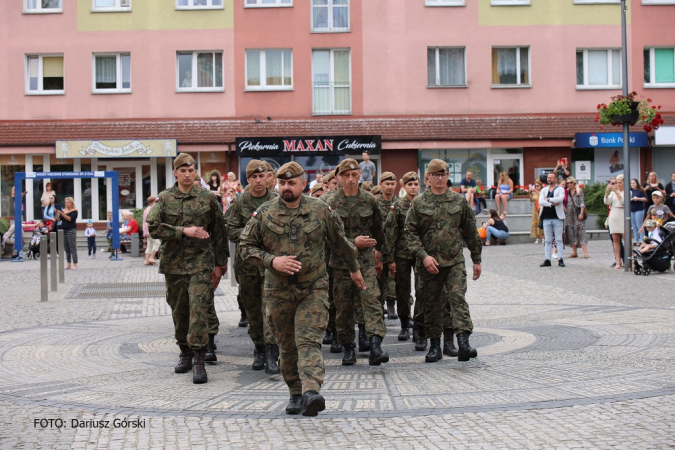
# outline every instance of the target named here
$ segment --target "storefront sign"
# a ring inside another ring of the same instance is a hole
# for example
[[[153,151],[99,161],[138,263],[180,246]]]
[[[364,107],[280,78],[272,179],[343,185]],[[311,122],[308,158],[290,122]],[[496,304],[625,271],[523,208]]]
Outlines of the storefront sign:
[[[312,137],[270,137],[236,138],[237,154],[243,157],[279,156],[290,155],[300,156],[360,154],[364,151],[378,155],[381,151],[381,136],[314,136]]]
[[[576,133],[575,138],[576,141],[575,148],[619,148],[623,147],[623,133]],[[644,132],[629,133],[629,143],[630,147],[645,147],[649,146],[648,137],[648,133]]]
[[[675,145],[675,127],[661,127],[655,131],[655,145],[659,146],[666,145]]]
[[[25,178],[34,179],[64,178],[105,178],[105,172],[101,171],[80,171],[78,172],[26,172]]]
[[[591,180],[591,161],[575,161],[575,173],[577,181],[587,181]]]
[[[110,140],[92,141],[88,140],[76,141],[56,141],[56,157],[60,159],[71,158],[128,158],[141,157],[145,158],[156,157],[175,157],[177,153],[177,143],[175,139],[161,139],[159,140]]]

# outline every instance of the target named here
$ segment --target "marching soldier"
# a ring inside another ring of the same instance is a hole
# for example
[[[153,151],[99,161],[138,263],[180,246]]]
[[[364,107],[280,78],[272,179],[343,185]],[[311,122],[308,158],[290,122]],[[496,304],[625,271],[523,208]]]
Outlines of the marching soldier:
[[[386,220],[393,206],[398,202],[398,198],[394,194],[397,184],[396,176],[391,172],[385,172],[380,176],[379,185],[374,187],[372,193],[376,187],[380,189],[380,195],[376,196],[378,204],[382,213],[382,217]],[[381,293],[380,302],[384,307],[385,302],[389,320],[395,320],[399,318],[396,312],[396,295],[394,278],[390,276],[389,271],[380,269],[380,274],[378,280]]]
[[[334,282],[333,269],[329,266],[331,253],[331,249],[328,245],[326,248],[326,262],[329,281],[328,297],[329,305],[329,317],[327,329],[322,342],[326,345],[330,345],[330,353],[341,353],[344,352],[337,339],[335,320],[336,314],[336,310],[333,298],[333,290]],[[323,177],[324,187],[324,193],[318,198],[325,202],[338,188],[338,181],[335,175],[335,170],[331,170],[327,175]]]

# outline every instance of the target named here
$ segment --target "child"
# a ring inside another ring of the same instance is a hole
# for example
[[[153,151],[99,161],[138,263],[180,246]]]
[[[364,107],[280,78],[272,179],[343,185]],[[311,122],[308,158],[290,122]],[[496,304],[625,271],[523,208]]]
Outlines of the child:
[[[85,235],[87,238],[88,254],[88,258],[91,259],[96,257],[96,231],[93,226],[93,221],[89,219],[87,223],[87,227],[85,230]]]
[[[483,210],[487,210],[487,205],[485,197],[485,188],[483,184],[482,180],[476,180],[476,184],[475,203],[476,201],[477,214],[480,214],[481,210],[481,205]]]
[[[33,231],[32,237],[31,240],[30,245],[39,245],[40,243],[40,236],[48,234],[49,230],[45,225],[43,221],[39,221]]]
[[[642,254],[649,251],[655,249],[662,242],[662,238],[660,232],[660,228],[658,224],[655,220],[650,220],[646,221],[645,225],[648,232],[646,237],[650,238],[654,241],[648,242],[643,242],[638,249],[638,252]]]
[[[106,236],[106,238],[108,242],[108,249],[105,251],[113,253],[112,252],[112,233],[113,231],[112,212],[108,210],[107,215]]]

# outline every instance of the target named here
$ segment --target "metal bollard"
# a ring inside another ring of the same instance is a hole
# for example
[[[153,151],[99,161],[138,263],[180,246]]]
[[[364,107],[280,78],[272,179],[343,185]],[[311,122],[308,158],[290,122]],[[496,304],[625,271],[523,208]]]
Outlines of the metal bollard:
[[[48,251],[47,236],[40,236],[40,268],[41,290],[41,302],[45,302],[48,301],[48,283],[47,278],[48,274],[47,255]]]
[[[139,257],[140,255],[140,248],[139,235],[138,233],[134,233],[132,234],[131,235],[131,256],[134,257]]]
[[[58,240],[58,251],[57,249],[58,255],[58,265],[59,283],[64,283],[65,274],[64,263],[65,254],[64,249],[64,234],[63,230],[57,230]]]
[[[51,292],[57,292],[57,256],[56,243],[56,239],[51,239],[50,244],[50,257],[51,265],[50,263],[51,277]]]

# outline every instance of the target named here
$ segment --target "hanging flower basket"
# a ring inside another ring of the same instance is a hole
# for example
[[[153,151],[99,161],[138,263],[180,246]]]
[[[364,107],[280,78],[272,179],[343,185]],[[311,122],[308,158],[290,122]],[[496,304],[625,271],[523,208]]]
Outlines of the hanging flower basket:
[[[597,105],[597,113],[595,121],[605,125],[610,125],[615,126],[627,124],[631,125],[644,124],[644,130],[648,132],[659,128],[664,122],[659,112],[660,106],[653,106],[651,98],[639,100],[636,100],[637,92],[632,92],[626,96],[620,95],[612,97],[612,100],[608,105],[603,103]]]

